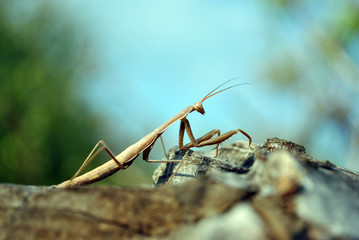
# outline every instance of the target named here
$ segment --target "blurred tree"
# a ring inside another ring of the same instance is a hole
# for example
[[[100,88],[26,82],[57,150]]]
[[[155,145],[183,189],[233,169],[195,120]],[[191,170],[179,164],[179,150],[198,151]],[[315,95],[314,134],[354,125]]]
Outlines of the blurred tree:
[[[271,86],[292,91],[293,95],[308,106],[309,118],[305,120],[305,126],[301,126],[297,141],[307,146],[311,151],[321,152],[329,159],[350,168],[359,169],[359,163],[357,159],[359,154],[359,128],[358,121],[359,111],[358,105],[359,81],[359,5],[357,1],[326,1],[321,3],[309,1],[285,0],[263,0],[268,8],[272,10],[272,35],[266,39],[269,45],[277,52],[270,54],[271,63],[261,67],[263,76],[271,82]]]
[[[64,180],[71,176],[84,158],[83,154],[89,151],[98,138],[94,133],[98,122],[82,102],[77,93],[74,86],[81,81],[81,77],[88,69],[89,59],[86,55],[83,38],[77,33],[71,20],[67,20],[49,6],[39,5],[34,9],[21,11],[16,2],[0,1],[0,182],[6,182],[28,184],[54,184]],[[22,14],[21,21],[18,16]],[[17,18],[12,17],[17,14]]]

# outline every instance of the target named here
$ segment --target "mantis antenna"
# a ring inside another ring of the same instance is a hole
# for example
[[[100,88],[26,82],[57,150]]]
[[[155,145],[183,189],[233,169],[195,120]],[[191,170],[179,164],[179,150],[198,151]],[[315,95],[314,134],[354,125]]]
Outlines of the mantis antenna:
[[[252,84],[250,83],[242,83],[233,85],[224,89],[220,90],[216,92],[215,91],[225,84],[238,78],[237,76],[236,78],[235,78],[228,80],[221,84],[206,95],[201,101],[203,103],[204,101],[217,94],[224,91],[237,86],[247,84]]]

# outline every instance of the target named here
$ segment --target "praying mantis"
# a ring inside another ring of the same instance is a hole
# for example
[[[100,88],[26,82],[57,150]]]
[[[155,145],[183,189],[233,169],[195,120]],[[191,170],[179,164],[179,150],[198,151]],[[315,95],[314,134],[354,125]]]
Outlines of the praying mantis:
[[[236,84],[218,91],[215,91],[231,80],[228,80],[217,87],[207,94],[202,100],[187,107],[160,126],[145,136],[137,142],[131,145],[119,154],[116,157],[107,146],[103,140],[101,140],[97,143],[80,168],[71,179],[54,186],[57,188],[65,188],[84,185],[99,181],[113,174],[119,170],[128,168],[130,166],[140,153],[143,153],[143,160],[152,163],[179,163],[183,160],[149,160],[149,155],[157,139],[161,137],[162,142],[162,138],[161,136],[171,125],[180,120],[179,141],[179,150],[186,150],[192,147],[201,147],[211,145],[216,145],[216,156],[218,153],[219,144],[234,135],[240,132],[249,139],[249,147],[251,148],[252,139],[247,133],[240,129],[233,130],[221,135],[220,130],[215,129],[197,139],[193,135],[191,127],[187,117],[190,113],[196,111],[204,115],[205,113],[202,103],[216,94],[246,83]],[[112,159],[90,171],[79,176],[79,175],[94,158],[104,149]],[[183,141],[185,130],[191,142],[183,146]],[[175,175],[180,166],[174,174]]]

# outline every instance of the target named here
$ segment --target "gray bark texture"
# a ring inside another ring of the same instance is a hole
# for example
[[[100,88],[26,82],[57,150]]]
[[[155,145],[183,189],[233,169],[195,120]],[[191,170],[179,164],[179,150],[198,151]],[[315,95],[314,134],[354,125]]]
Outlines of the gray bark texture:
[[[182,164],[161,164],[153,175],[155,188],[128,188],[91,186],[60,189],[44,186],[26,186],[6,184],[0,184],[0,239],[147,239],[359,239],[359,174],[339,167],[327,161],[317,160],[306,154],[304,147],[288,141],[276,138],[270,138],[262,145],[253,145],[254,149],[248,148],[248,143],[242,141],[220,148],[217,158],[214,152],[178,151],[174,148],[169,151],[170,159],[183,159]]]

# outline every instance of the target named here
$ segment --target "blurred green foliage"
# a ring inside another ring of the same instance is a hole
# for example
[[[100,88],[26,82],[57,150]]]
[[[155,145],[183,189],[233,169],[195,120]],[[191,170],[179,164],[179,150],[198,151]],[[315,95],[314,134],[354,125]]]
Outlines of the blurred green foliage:
[[[71,176],[84,158],[84,153],[88,152],[96,141],[95,132],[97,121],[74,91],[74,86],[80,82],[87,70],[90,63],[81,39],[77,34],[71,22],[64,19],[55,11],[46,6],[39,6],[32,14],[24,15],[21,21],[15,21],[11,14],[11,5],[4,4],[7,1],[0,1],[0,182],[6,182],[26,184],[55,184],[67,179]]]
[[[309,118],[305,118],[305,125],[298,127],[302,130],[297,137],[297,141],[306,146],[309,151],[315,148],[331,160],[350,168],[358,169],[359,139],[359,124],[358,120],[359,112],[358,104],[359,96],[359,5],[358,1],[321,1],[326,4],[323,8],[319,2],[290,0],[262,0],[270,10],[273,23],[278,27],[271,37],[268,37],[268,43],[276,51],[269,57],[273,60],[268,64],[261,66],[263,78],[268,80],[276,89],[289,91],[297,98],[298,106],[304,101],[309,108]],[[300,37],[296,41],[286,42],[282,40],[288,35],[295,36],[299,32]],[[342,145],[332,146],[340,141]],[[291,27],[284,28],[284,23]]]
[[[84,79],[91,74],[92,62],[89,49],[83,32],[79,30],[76,22],[47,5],[35,5],[31,11],[18,11],[25,2],[0,0],[0,182],[49,185],[58,183],[69,178],[78,168],[95,143],[104,137],[117,153],[129,145],[126,137],[127,129],[121,130],[121,138],[116,140],[117,145],[111,144],[109,137],[96,131],[104,127],[83,101],[76,89],[87,84]],[[271,31],[265,36],[268,47],[265,54],[269,60],[258,66],[259,78],[267,80],[274,89],[274,94],[289,90],[299,103],[306,102],[309,107],[309,117],[302,126],[297,127],[300,131],[295,141],[306,146],[310,153],[311,147],[317,145],[328,124],[337,130],[337,134],[329,133],[328,145],[323,146],[322,152],[331,154],[331,149],[342,147],[348,156],[339,156],[343,159],[349,158],[348,167],[357,166],[356,159],[358,155],[359,137],[358,113],[359,73],[358,63],[359,59],[359,5],[354,1],[328,1],[327,9],[330,4],[334,10],[316,15],[321,5],[310,1],[286,0],[258,0],[271,20],[265,23]],[[135,166],[144,162],[136,161],[129,169],[114,176],[115,181],[124,184],[138,185],[139,179],[147,179],[151,169],[147,163],[146,172]],[[294,34],[291,28],[301,33],[300,42],[288,41],[287,35]],[[339,136],[346,145],[331,147],[330,139]],[[97,160],[89,169],[100,164]],[[335,160],[331,155],[328,159]]]

